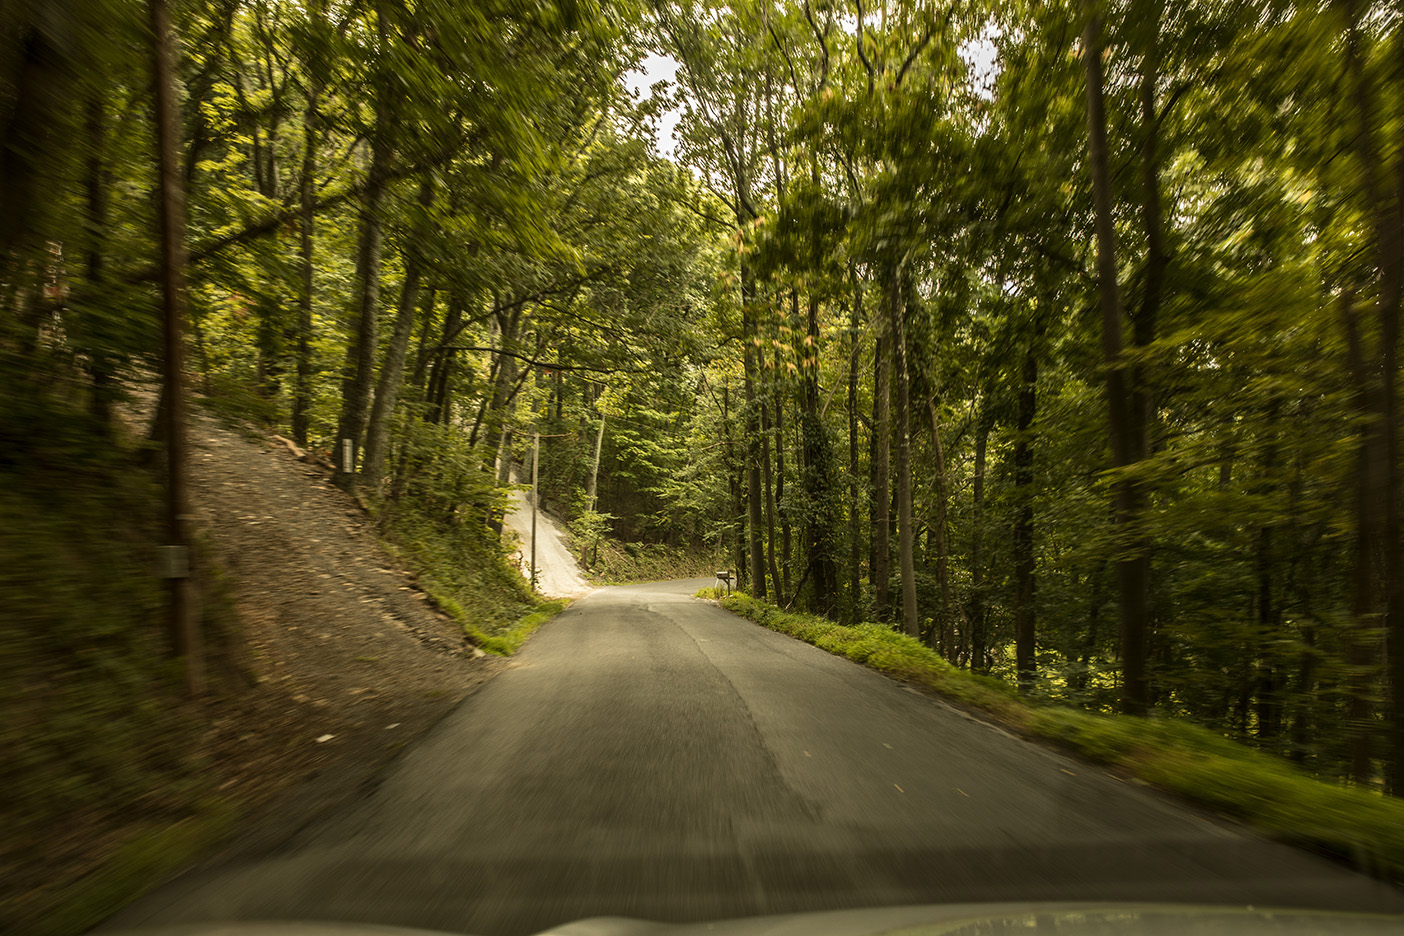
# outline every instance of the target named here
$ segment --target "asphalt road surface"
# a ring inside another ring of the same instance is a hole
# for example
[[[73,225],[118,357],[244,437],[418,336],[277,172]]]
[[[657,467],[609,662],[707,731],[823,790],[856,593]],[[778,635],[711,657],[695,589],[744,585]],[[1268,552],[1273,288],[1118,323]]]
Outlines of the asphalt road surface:
[[[694,921],[777,912],[936,902],[1027,900],[1128,900],[1404,911],[1401,893],[1306,854],[1229,827],[1086,765],[1021,741],[900,684],[689,597],[706,580],[602,589],[579,601],[530,640],[513,666],[469,699],[401,759],[375,791],[333,819],[303,831],[270,856],[188,875],[131,907],[114,922],[126,925],[260,918],[350,920],[497,936],[514,936],[593,914]]]

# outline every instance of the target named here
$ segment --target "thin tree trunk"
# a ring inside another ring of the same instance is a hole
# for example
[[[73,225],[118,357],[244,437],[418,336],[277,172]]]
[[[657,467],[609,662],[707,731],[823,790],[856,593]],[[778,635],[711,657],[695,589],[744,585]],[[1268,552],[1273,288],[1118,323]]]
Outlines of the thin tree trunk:
[[[1084,0],[1084,10],[1090,14],[1084,35],[1083,59],[1086,72],[1089,133],[1089,164],[1095,207],[1097,244],[1097,264],[1102,313],[1102,338],[1106,375],[1109,433],[1115,468],[1120,470],[1115,484],[1115,522],[1118,538],[1124,541],[1117,561],[1122,678],[1120,707],[1125,714],[1143,715],[1149,701],[1145,673],[1149,572],[1148,557],[1135,541],[1140,511],[1140,491],[1123,471],[1136,462],[1131,410],[1133,401],[1123,351],[1123,311],[1118,281],[1110,174],[1108,166],[1102,71],[1102,20],[1095,1]]]
[[[895,430],[897,441],[897,456],[896,460],[899,557],[902,585],[902,606],[904,629],[909,636],[920,639],[920,625],[916,598],[912,490],[912,476],[910,460],[910,380],[905,328],[905,302],[902,270],[897,266],[891,272],[892,282],[889,288],[889,315],[893,341],[893,355]]]
[[[424,420],[431,425],[446,424],[450,416],[449,394],[451,385],[451,377],[456,363],[456,352],[449,347],[460,329],[463,310],[463,300],[458,289],[451,289],[447,300],[444,323],[438,353],[431,369],[428,392],[428,403]],[[493,467],[490,459],[488,467]]]
[[[379,376],[366,435],[364,472],[367,486],[373,491],[377,491],[383,476],[389,436],[389,430],[403,380],[404,365],[415,320],[422,263],[417,251],[411,245],[406,256],[405,278],[401,290],[393,332]],[[418,204],[426,209],[433,200],[433,183],[426,179],[421,185]]]
[[[741,265],[744,346],[743,361],[743,375],[746,399],[746,472],[749,548],[752,596],[763,601],[767,594],[763,536],[763,499],[761,469],[763,439],[756,396],[757,364],[753,339],[756,335],[753,306],[754,286],[749,264],[743,261]]]
[[[313,327],[315,193],[316,152],[318,137],[318,122],[317,111],[321,88],[320,79],[315,74],[310,78],[303,121],[303,155],[299,187],[300,209],[299,251],[301,276],[298,303],[297,332],[295,342],[296,371],[292,407],[292,435],[300,446],[307,446],[312,392],[312,364],[311,338]],[[308,7],[312,17],[321,17],[321,0],[313,0]]]
[[[372,157],[361,215],[361,231],[357,262],[357,285],[354,333],[348,345],[343,375],[343,400],[338,432],[337,482],[349,488],[354,487],[356,467],[371,401],[375,370],[382,242],[382,208],[387,164],[390,156],[385,121],[380,119],[372,138]],[[345,446],[349,440],[350,465],[344,464],[340,446]]]
[[[971,607],[971,667],[974,672],[985,672],[987,668],[987,651],[983,544],[984,506],[984,487],[990,422],[982,412],[976,435],[974,463],[971,547],[972,586]]]
[[[742,489],[741,470],[737,457],[731,425],[729,383],[722,383],[722,423],[726,456],[727,474],[731,508],[731,520],[730,527],[733,552],[735,576],[743,586],[747,571],[746,548],[744,534],[745,524],[744,520],[745,508],[742,502]]]
[[[784,403],[782,394],[773,393],[774,411],[774,433],[776,462],[775,491],[776,511],[781,533],[777,561],[781,578],[776,581],[776,588],[780,594],[777,599],[789,596],[791,602],[795,596],[791,593],[791,578],[792,530],[784,499],[785,477],[785,441],[783,411]],[[777,379],[780,372],[777,365],[776,371]]]
[[[848,424],[849,560],[849,623],[854,626],[860,621],[862,603],[861,582],[861,520],[859,506],[858,459],[858,396],[860,324],[862,313],[862,288],[855,278],[854,302],[850,315],[850,356],[848,378]]]
[[[803,378],[802,411],[800,429],[802,460],[801,486],[808,505],[803,525],[806,544],[805,577],[812,582],[815,601],[813,606],[818,613],[831,618],[836,614],[839,588],[838,523],[835,506],[838,494],[832,446],[820,412],[819,359],[820,354],[819,297],[812,290],[809,296],[805,343],[801,361]],[[851,455],[856,447],[856,432],[851,435]]]
[[[933,451],[936,459],[937,513],[932,532],[937,561],[937,570],[942,602],[942,617],[939,627],[941,651],[951,662],[958,662],[964,650],[968,649],[964,645],[968,637],[968,624],[958,629],[954,626],[961,606],[955,597],[950,574],[948,531],[948,515],[949,489],[947,468],[935,400],[928,400],[928,411],[931,423]]]
[[[1372,417],[1376,445],[1365,448],[1376,460],[1374,485],[1364,509],[1377,515],[1379,528],[1378,552],[1382,586],[1386,656],[1387,736],[1384,777],[1386,791],[1404,797],[1404,523],[1400,503],[1398,360],[1401,302],[1404,297],[1404,155],[1399,155],[1392,182],[1387,182],[1380,149],[1377,145],[1373,95],[1365,73],[1365,56],[1360,49],[1360,4],[1347,0],[1348,26],[1346,40],[1347,65],[1359,126],[1353,135],[1359,160],[1364,199],[1372,219],[1378,298],[1376,303],[1378,346],[1370,377],[1379,389],[1365,401],[1374,403]]]
[[[1013,539],[1015,586],[1016,669],[1021,690],[1029,691],[1036,676],[1035,647],[1035,572],[1033,542],[1034,533],[1032,425],[1036,411],[1036,388],[1038,372],[1037,336],[1033,336],[1025,351],[1021,386],[1018,398],[1017,431],[1014,456],[1016,516]]]
[[[760,407],[761,413],[762,449],[762,469],[765,500],[766,544],[766,560],[772,587],[777,591],[776,598],[777,602],[782,601],[784,596],[780,591],[781,582],[776,559],[775,493],[771,468],[770,441],[772,434],[768,404],[762,400]]]
[[[871,437],[871,510],[870,575],[875,594],[876,613],[880,620],[888,620],[890,615],[890,499],[891,493],[889,460],[891,431],[889,406],[891,361],[891,338],[884,333],[876,340],[873,409]]]

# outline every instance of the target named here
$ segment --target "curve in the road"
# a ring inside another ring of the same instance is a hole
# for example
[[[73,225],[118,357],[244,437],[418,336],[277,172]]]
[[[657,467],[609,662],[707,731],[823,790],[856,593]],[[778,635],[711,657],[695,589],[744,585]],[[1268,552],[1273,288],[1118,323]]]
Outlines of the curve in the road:
[[[507,671],[466,702],[405,757],[374,793],[334,821],[309,829],[267,860],[193,876],[146,899],[119,923],[265,918],[356,920],[498,936],[513,936],[592,914],[693,921],[763,913],[916,903],[1024,900],[1159,901],[1404,911],[1399,892],[1321,860],[1211,820],[1143,789],[1019,739],[871,671],[742,620],[689,595],[705,581],[600,589],[544,626]]]

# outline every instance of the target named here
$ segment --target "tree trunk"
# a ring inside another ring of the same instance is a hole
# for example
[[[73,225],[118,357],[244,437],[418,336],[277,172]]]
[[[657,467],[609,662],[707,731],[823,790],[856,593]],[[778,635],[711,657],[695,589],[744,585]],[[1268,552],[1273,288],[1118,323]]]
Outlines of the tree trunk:
[[[972,583],[971,610],[971,670],[978,672],[987,672],[986,619],[984,588],[983,528],[984,490],[988,440],[991,424],[982,412],[976,434],[973,477],[972,508],[971,557]]]
[[[1374,460],[1372,483],[1361,503],[1360,527],[1366,525],[1365,511],[1373,515],[1378,537],[1373,544],[1382,581],[1378,603],[1382,605],[1386,666],[1386,697],[1390,699],[1386,728],[1385,787],[1387,792],[1404,797],[1404,523],[1400,505],[1398,352],[1402,297],[1404,293],[1404,155],[1399,156],[1392,182],[1386,181],[1381,149],[1377,145],[1374,97],[1365,72],[1365,54],[1360,50],[1359,3],[1347,0],[1346,60],[1358,122],[1357,132],[1352,135],[1358,156],[1365,207],[1371,214],[1378,295],[1376,304],[1378,347],[1365,378],[1373,391],[1361,397],[1368,409],[1374,444],[1365,446],[1361,456]]]
[[[745,528],[745,508],[743,504],[741,470],[736,454],[736,449],[731,428],[729,384],[724,383],[722,390],[722,422],[725,446],[728,486],[731,508],[731,522],[729,526],[733,550],[734,571],[739,584],[744,584],[747,570],[745,537],[743,532]]]
[[[928,400],[928,408],[931,424],[933,450],[936,462],[937,514],[932,530],[936,555],[938,580],[941,592],[942,616],[938,627],[940,650],[950,662],[958,662],[963,649],[957,645],[964,642],[968,628],[961,628],[958,636],[955,626],[955,609],[959,606],[954,597],[949,568],[949,551],[947,521],[949,491],[946,462],[944,454],[937,411],[934,400]]]
[[[456,353],[449,347],[455,339],[460,329],[464,303],[459,289],[451,289],[447,300],[444,324],[438,351],[430,375],[425,421],[432,425],[447,424],[451,410],[449,398],[452,373],[455,367]],[[491,457],[487,467],[492,468]]]
[[[353,320],[354,332],[348,344],[346,360],[343,371],[343,398],[337,438],[336,481],[344,487],[354,488],[356,466],[371,400],[375,370],[382,242],[382,206],[387,165],[390,155],[385,120],[382,114],[372,135],[372,156],[361,214],[361,229],[356,272],[356,308]],[[346,446],[349,439],[349,465],[343,463],[342,446]]]
[[[803,388],[800,432],[802,457],[802,486],[808,506],[804,521],[806,562],[805,574],[812,583],[815,597],[814,610],[831,619],[836,614],[839,588],[838,523],[835,505],[838,494],[832,445],[820,411],[819,360],[820,350],[819,297],[812,291],[809,296],[805,343],[802,359]],[[856,450],[856,431],[851,430],[850,455]]]
[[[890,618],[890,501],[891,493],[889,460],[891,431],[889,406],[891,361],[891,338],[883,333],[876,341],[870,468],[871,478],[871,535],[869,568],[875,595],[876,612],[879,619],[886,620]]]
[[[1037,344],[1041,325],[1025,350],[1022,379],[1018,400],[1017,431],[1014,456],[1016,516],[1013,539],[1013,560],[1015,579],[1015,595],[1016,669],[1021,690],[1029,691],[1036,676],[1035,647],[1035,566],[1033,544],[1034,529],[1032,424],[1036,413],[1036,388],[1038,372]]]
[[[775,491],[771,467],[770,440],[773,434],[770,420],[768,403],[763,400],[760,405],[762,469],[765,502],[766,544],[766,559],[771,585],[774,589],[777,602],[782,601],[781,582],[776,559]]]
[[[785,441],[783,411],[784,404],[783,393],[772,393],[774,407],[774,432],[776,463],[775,489],[776,511],[781,533],[777,561],[781,578],[777,581],[776,588],[780,595],[794,597],[791,592],[792,530],[784,497],[785,481]],[[779,380],[780,368],[778,359],[775,374]]]
[[[322,84],[315,73],[309,80],[303,123],[303,156],[299,186],[300,212],[299,249],[301,278],[298,299],[297,331],[295,341],[295,380],[292,407],[292,432],[294,440],[301,446],[307,446],[311,403],[312,358],[311,339],[313,327],[315,188],[317,133],[317,111]],[[308,5],[312,16],[320,16],[321,0],[315,0]]]
[[[902,610],[905,632],[914,638],[920,639],[920,625],[916,596],[912,491],[912,476],[910,460],[910,381],[905,329],[905,294],[902,269],[898,266],[891,271],[888,302],[889,323],[893,338],[893,355],[895,430],[897,442],[897,456],[896,460],[899,557],[902,585]]]
[[[848,378],[848,442],[849,546],[849,625],[857,625],[861,616],[862,599],[861,586],[861,534],[858,474],[858,384],[860,361],[860,325],[862,314],[862,286],[854,279],[854,302],[849,319],[850,355]]]
[[[366,435],[364,472],[367,486],[373,491],[377,491],[383,476],[386,453],[388,449],[389,430],[403,380],[404,365],[415,320],[422,264],[416,249],[410,245],[405,260],[405,277],[402,285],[393,332],[379,376]],[[433,183],[427,179],[420,185],[419,206],[427,209],[433,198]]]
[[[761,432],[756,390],[757,370],[756,351],[753,341],[757,331],[753,312],[754,288],[750,266],[744,260],[741,264],[744,351],[743,358],[743,375],[746,399],[745,425],[746,429],[746,474],[750,571],[753,598],[764,600],[767,594],[763,536],[763,501],[761,469],[763,438]]]
[[[1149,594],[1149,560],[1137,533],[1141,504],[1140,488],[1124,474],[1136,460],[1135,430],[1132,421],[1133,402],[1123,350],[1123,313],[1117,271],[1111,183],[1108,165],[1102,71],[1102,21],[1094,0],[1084,0],[1084,9],[1090,14],[1084,35],[1083,58],[1086,71],[1089,136],[1089,167],[1095,204],[1098,276],[1102,315],[1102,338],[1106,375],[1109,434],[1117,478],[1114,484],[1115,524],[1120,545],[1117,566],[1122,677],[1121,708],[1125,714],[1144,715],[1149,696],[1145,676],[1146,640]]]

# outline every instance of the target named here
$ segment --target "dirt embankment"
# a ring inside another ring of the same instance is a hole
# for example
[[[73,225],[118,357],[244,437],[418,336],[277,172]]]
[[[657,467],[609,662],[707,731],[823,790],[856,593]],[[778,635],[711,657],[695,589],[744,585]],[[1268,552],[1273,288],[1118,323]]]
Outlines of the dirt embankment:
[[[228,580],[239,617],[238,663],[255,682],[247,691],[218,703],[207,741],[223,794],[249,807],[265,807],[293,788],[295,796],[278,804],[280,827],[292,830],[367,781],[397,750],[422,733],[504,664],[465,644],[461,629],[432,607],[409,573],[397,567],[379,544],[367,517],[354,500],[331,484],[325,468],[297,461],[286,446],[273,439],[254,440],[197,414],[191,432],[191,500],[196,525]]]

